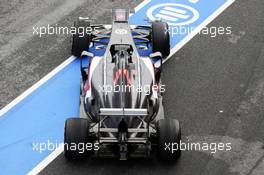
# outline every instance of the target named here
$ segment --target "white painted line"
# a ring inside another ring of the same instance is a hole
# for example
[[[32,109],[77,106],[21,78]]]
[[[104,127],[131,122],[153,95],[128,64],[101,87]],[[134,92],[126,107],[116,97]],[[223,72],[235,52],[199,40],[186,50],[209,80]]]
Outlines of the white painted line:
[[[29,175],[36,175],[38,174],[51,162],[63,152],[64,148],[64,144],[60,144],[58,148],[57,148],[47,157],[39,164],[35,167],[28,173],[26,174]]]
[[[172,12],[183,14],[183,15],[187,13],[187,11],[185,10],[183,10],[171,7],[167,6],[169,7],[165,6],[167,7],[164,7],[164,9]]]
[[[189,18],[189,15],[184,15],[182,14],[169,11],[163,9],[163,11],[162,9],[159,13],[166,15],[172,16],[178,18],[185,19]]]
[[[164,61],[164,64],[167,61],[179,50],[187,43],[197,34],[205,27],[211,22],[218,16],[227,8],[233,3],[236,1],[234,0],[229,0],[224,4],[216,11],[202,23],[194,30],[180,42],[174,47],[171,49],[171,53],[170,54]]]
[[[77,57],[71,56],[65,61],[53,70],[40,80],[32,86],[19,96],[16,98],[10,103],[0,110],[0,117],[1,117],[12,108],[20,102],[37,89],[53,77],[59,72],[73,61]]]
[[[161,19],[168,20],[174,22],[178,20],[178,18],[168,16],[166,15],[159,14],[155,15],[156,18]]]
[[[143,2],[142,2],[137,6],[135,8],[135,12],[137,12],[138,11],[150,2],[152,1],[150,0],[143,0]]]
[[[199,0],[189,0],[190,3],[195,3],[199,2]]]

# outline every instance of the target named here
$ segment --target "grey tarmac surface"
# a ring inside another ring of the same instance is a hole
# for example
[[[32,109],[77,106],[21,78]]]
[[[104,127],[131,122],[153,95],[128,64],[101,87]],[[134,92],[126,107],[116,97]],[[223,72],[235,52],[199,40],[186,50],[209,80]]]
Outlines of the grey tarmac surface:
[[[182,126],[183,140],[187,142],[229,142],[233,145],[231,151],[219,151],[213,155],[207,151],[184,151],[179,161],[175,164],[165,164],[154,160],[137,160],[121,161],[100,159],[81,162],[68,162],[61,154],[39,174],[91,174],[95,175],[106,174],[129,174],[134,175],[147,174],[213,175],[264,175],[264,60],[264,2],[260,0],[238,0],[208,26],[224,27],[232,26],[232,34],[219,36],[212,38],[207,35],[198,35],[187,44],[168,61],[164,67],[163,82],[166,86],[166,90],[164,102],[166,117],[180,119]],[[48,36],[41,38],[32,35],[31,28],[36,24],[56,23],[60,25],[70,26],[76,17],[92,15],[99,22],[106,22],[111,19],[107,13],[108,9],[119,7],[128,2],[130,7],[135,7],[140,1],[79,1],[75,4],[69,0],[52,2],[51,0],[39,1],[28,0],[22,1],[0,1],[0,36],[1,40],[0,53],[0,107],[4,106],[71,55],[70,54],[70,37],[64,36]],[[69,11],[62,10],[67,7]],[[59,13],[57,9],[61,9]]]

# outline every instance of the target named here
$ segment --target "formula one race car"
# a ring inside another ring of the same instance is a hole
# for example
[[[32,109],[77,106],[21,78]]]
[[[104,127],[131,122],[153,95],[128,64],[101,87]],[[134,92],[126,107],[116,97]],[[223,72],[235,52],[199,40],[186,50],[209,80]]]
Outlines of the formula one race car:
[[[99,157],[115,157],[121,160],[136,157],[150,157],[157,154],[159,159],[169,161],[177,160],[180,155],[180,149],[175,150],[167,149],[168,145],[172,145],[179,144],[181,137],[181,131],[179,121],[175,119],[164,118],[164,114],[162,102],[162,95],[165,89],[161,82],[161,78],[162,60],[170,54],[170,45],[168,27],[167,23],[159,21],[154,21],[148,26],[134,26],[128,24],[129,11],[120,9],[113,11],[113,23],[110,25],[90,25],[91,21],[86,18],[80,18],[75,24],[76,29],[87,28],[91,29],[90,33],[82,35],[78,33],[73,35],[72,54],[79,58],[81,63],[81,68],[80,117],[67,119],[65,124],[64,143],[64,152],[67,159],[74,159],[92,156]]]

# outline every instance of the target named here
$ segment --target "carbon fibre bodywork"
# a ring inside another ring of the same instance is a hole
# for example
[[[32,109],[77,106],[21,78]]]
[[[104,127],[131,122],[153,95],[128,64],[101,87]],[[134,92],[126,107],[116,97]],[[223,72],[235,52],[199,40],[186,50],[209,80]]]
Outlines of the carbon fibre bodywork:
[[[82,73],[81,94],[80,117],[89,120],[89,138],[100,145],[100,149],[94,152],[96,156],[117,156],[122,160],[135,156],[143,157],[141,156],[149,157],[152,150],[152,146],[157,143],[152,140],[156,135],[156,122],[164,118],[164,113],[162,103],[162,93],[165,89],[161,83],[160,76],[163,58],[161,52],[152,53],[151,26],[130,26],[127,19],[128,15],[126,10],[120,14],[116,13],[112,25],[91,25],[94,30],[90,37],[90,48],[103,49],[104,47],[105,51],[102,56],[94,56],[91,52],[85,51],[81,54],[81,65]],[[82,57],[88,56],[90,60],[87,67],[82,64]],[[143,56],[139,54],[140,49],[151,50],[150,54]]]
[[[96,122],[98,119],[100,108],[133,108],[137,109],[144,108],[148,109],[148,116],[144,118],[147,122],[152,118],[154,118],[158,111],[159,106],[158,99],[158,87],[155,78],[155,72],[151,57],[140,57],[132,35],[132,30],[128,22],[114,22],[111,29],[110,39],[103,57],[94,57],[90,63],[88,79],[85,87],[87,87],[84,98],[84,104],[87,114]],[[130,127],[133,126],[137,126],[139,121],[133,124],[131,117],[126,116],[125,119]],[[116,127],[122,118],[123,117],[119,117],[113,124],[113,120],[110,122],[112,127]],[[107,123],[106,119],[105,123]]]

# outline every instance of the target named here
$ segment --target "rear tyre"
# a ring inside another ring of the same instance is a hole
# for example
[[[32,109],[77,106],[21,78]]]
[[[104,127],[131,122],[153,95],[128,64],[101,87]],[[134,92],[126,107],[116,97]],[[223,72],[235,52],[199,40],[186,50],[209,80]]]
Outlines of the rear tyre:
[[[176,161],[180,156],[180,149],[179,149],[181,137],[181,130],[179,121],[175,119],[160,119],[157,123],[157,155],[159,160],[166,161]],[[170,143],[170,150],[168,149],[166,149],[166,145],[169,145]],[[174,149],[178,148],[172,152],[172,144],[174,144]]]
[[[64,139],[64,153],[66,158],[71,160],[76,159],[78,159],[86,157],[89,155],[90,155],[91,151],[86,150],[86,144],[91,144],[93,143],[89,143],[89,123],[87,119],[79,118],[70,118],[65,121]]]
[[[86,33],[86,30],[89,26],[90,28],[90,22],[88,22],[83,20],[79,20],[74,23],[74,27],[76,28],[76,34],[73,35],[72,46],[72,55],[77,56],[75,57],[80,57],[82,52],[84,51],[88,51],[89,48],[91,35]],[[79,34],[78,32],[79,30]]]
[[[151,35],[152,43],[152,48],[153,52],[159,52],[162,54],[163,58],[166,58],[170,53],[170,43],[169,28],[167,23],[163,22],[153,22],[152,25],[152,31]]]

